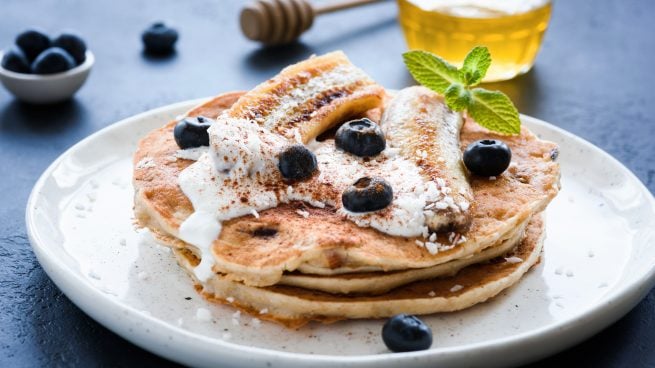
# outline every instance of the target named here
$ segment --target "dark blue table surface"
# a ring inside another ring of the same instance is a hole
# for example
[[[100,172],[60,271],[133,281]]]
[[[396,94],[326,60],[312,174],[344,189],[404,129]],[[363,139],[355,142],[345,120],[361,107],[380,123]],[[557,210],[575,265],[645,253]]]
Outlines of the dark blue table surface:
[[[155,107],[235,89],[247,89],[277,72],[281,67],[313,54],[341,48],[379,82],[393,89],[413,84],[399,57],[405,46],[396,18],[395,4],[390,2],[321,17],[298,44],[279,50],[262,50],[242,37],[238,30],[237,16],[241,1],[141,1],[6,0],[0,3],[0,49],[11,44],[16,33],[29,26],[39,26],[53,33],[71,27],[84,35],[97,59],[89,81],[72,101],[54,106],[38,107],[18,103],[5,90],[0,90],[0,278],[0,367],[69,366],[176,366],[140,349],[94,322],[69,301],[48,278],[35,259],[26,236],[24,210],[29,191],[43,170],[59,155],[82,138],[121,119]],[[491,85],[509,94],[523,113],[547,120],[600,146],[632,170],[652,192],[655,188],[655,100],[652,93],[655,82],[655,2],[634,0],[568,0],[555,2],[552,23],[533,71],[512,81]],[[534,368],[566,364],[600,367],[655,367],[655,292],[651,292],[636,308],[618,322],[582,344],[535,364]],[[153,21],[163,19],[178,27],[181,35],[177,54],[167,59],[150,59],[141,54],[140,31]]]

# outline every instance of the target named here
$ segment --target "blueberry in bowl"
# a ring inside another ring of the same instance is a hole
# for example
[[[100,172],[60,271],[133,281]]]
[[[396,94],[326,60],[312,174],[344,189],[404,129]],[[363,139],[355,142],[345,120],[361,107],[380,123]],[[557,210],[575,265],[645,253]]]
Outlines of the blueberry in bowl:
[[[470,172],[476,175],[486,177],[497,176],[503,173],[509,166],[511,159],[511,150],[504,142],[494,139],[482,139],[474,142],[468,145],[463,154],[463,160],[465,165]]]
[[[75,61],[75,65],[81,65],[85,61],[86,57],[86,53],[87,49],[85,41],[79,36],[73,33],[62,33],[56,38],[52,41],[52,45],[59,48],[63,49],[67,52],[73,57]]]
[[[36,104],[44,104],[60,102],[73,96],[85,82],[94,63],[94,58],[92,53],[86,49],[86,45],[82,39],[69,33],[62,34],[53,41],[43,32],[35,30],[27,30],[16,37],[15,44],[4,51],[0,51],[0,82],[17,98],[25,102]]]
[[[207,130],[214,122],[212,119],[202,116],[195,117],[185,117],[177,123],[174,129],[174,138],[179,147],[183,149],[205,146],[209,146],[209,136]]]
[[[30,64],[27,58],[20,48],[12,47],[5,52],[2,58],[1,63],[3,69],[17,73],[30,73]]]
[[[335,143],[337,147],[356,156],[365,157],[374,156],[383,151],[386,147],[386,139],[379,125],[367,118],[352,120],[345,123],[337,130],[335,137]]]
[[[342,203],[344,208],[349,211],[358,213],[376,211],[387,207],[393,201],[393,189],[385,180],[379,177],[362,177],[346,189],[342,194]]]
[[[34,74],[52,74],[64,72],[75,67],[75,59],[65,50],[59,47],[50,47],[39,54],[32,64],[31,69]]]
[[[173,54],[175,44],[179,36],[178,32],[174,29],[165,25],[163,22],[157,22],[148,27],[142,34],[142,40],[144,45],[144,49],[147,54],[162,56]]]
[[[51,41],[48,35],[41,31],[35,29],[31,29],[23,32],[18,35],[15,40],[15,44],[23,51],[29,62],[34,61],[38,55],[51,46]]]

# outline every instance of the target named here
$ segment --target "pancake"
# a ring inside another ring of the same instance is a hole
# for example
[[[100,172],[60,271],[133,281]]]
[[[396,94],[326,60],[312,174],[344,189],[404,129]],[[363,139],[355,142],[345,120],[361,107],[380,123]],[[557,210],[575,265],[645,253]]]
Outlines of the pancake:
[[[311,321],[332,322],[345,319],[376,318],[384,318],[400,313],[406,313],[419,315],[461,310],[486,301],[514,284],[539,261],[545,234],[545,226],[541,215],[537,214],[527,226],[524,237],[518,246],[505,256],[494,259],[489,262],[471,265],[462,269],[455,276],[425,280],[408,284],[379,295],[338,295],[291,286],[278,285],[263,287],[248,286],[242,283],[233,281],[223,275],[217,274],[207,282],[213,292],[200,292],[208,300],[231,305],[258,318],[272,321],[297,328]],[[193,268],[199,262],[190,252],[182,248],[174,251],[180,265],[195,279]],[[197,290],[201,291],[203,288],[196,279]]]
[[[465,116],[447,108],[443,97],[424,87],[409,87],[397,92],[386,91],[350,62],[342,52],[333,52],[294,64],[248,92],[231,92],[217,96],[187,112],[188,117],[203,116],[214,120],[208,130],[209,146],[180,150],[172,133],[180,117],[141,138],[133,159],[134,209],[137,225],[148,228],[159,242],[172,248],[180,266],[190,274],[198,291],[207,299],[231,305],[257,316],[295,327],[314,321],[330,322],[343,319],[380,318],[400,313],[426,314],[459,310],[483,302],[517,282],[539,260],[545,229],[541,213],[559,191],[559,170],[556,145],[539,139],[523,126],[519,135],[507,136],[488,131]],[[335,146],[334,133],[342,122],[365,116],[380,125],[387,143],[380,153],[372,157],[360,157]],[[462,163],[462,152],[473,140],[500,139],[512,149],[512,163],[499,177],[478,177],[469,173]],[[392,201],[378,211],[352,212],[341,201],[344,190],[363,177],[382,177],[393,188]],[[278,155],[293,144],[302,144],[312,152],[318,167],[301,180],[293,180],[278,167],[289,163]]]
[[[284,273],[277,285],[297,286],[302,288],[339,294],[362,293],[371,295],[384,293],[394,288],[416,281],[433,278],[454,275],[461,269],[470,265],[487,261],[510,251],[523,239],[525,229],[529,221],[529,219],[516,228],[508,238],[474,255],[425,268],[386,272],[373,271],[369,272],[351,272],[333,275],[321,275],[304,273],[297,271]],[[159,233],[153,233],[154,238],[162,245],[183,251],[188,257],[197,259],[193,263],[199,263],[200,256],[192,247],[188,247],[178,239]]]
[[[472,219],[470,229],[462,234],[467,240],[434,255],[415,243],[426,239],[396,237],[346,220],[331,207],[317,208],[299,202],[286,203],[259,213],[257,217],[250,215],[225,221],[220,236],[213,244],[212,251],[215,260],[214,271],[227,274],[227,278],[258,286],[273,285],[280,281],[284,273],[296,270],[303,272],[330,275],[348,272],[404,270],[410,268],[426,268],[472,255],[509,237],[513,230],[535,213],[542,211],[559,190],[559,167],[554,161],[557,150],[556,144],[540,140],[523,126],[520,136],[503,136],[490,132],[467,119],[461,131],[461,148],[478,139],[503,139],[513,151],[512,166],[495,180],[471,176],[470,181],[475,201],[470,213]],[[170,123],[150,133],[140,141],[134,160],[135,214],[139,225],[149,228],[175,246],[182,248],[194,248],[178,239],[180,225],[193,211],[193,207],[178,185],[177,176],[194,161],[175,157],[178,151],[172,132],[175,122]],[[204,115],[214,118],[237,101],[240,93],[234,92],[219,96],[190,112],[189,116]],[[448,245],[448,234],[441,234],[437,241]],[[379,115],[381,110],[375,109],[367,113],[373,118]],[[298,214],[298,209],[308,213],[307,218]]]
[[[299,272],[285,273],[276,285],[285,285],[336,294],[346,294],[361,293],[369,295],[381,294],[400,286],[422,280],[455,275],[458,271],[467,266],[488,261],[509,252],[518,245],[523,238],[526,225],[528,221],[520,226],[516,230],[509,238],[478,253],[461,259],[454,260],[434,266],[423,268],[399,271],[346,273],[337,275],[327,276],[308,274]]]

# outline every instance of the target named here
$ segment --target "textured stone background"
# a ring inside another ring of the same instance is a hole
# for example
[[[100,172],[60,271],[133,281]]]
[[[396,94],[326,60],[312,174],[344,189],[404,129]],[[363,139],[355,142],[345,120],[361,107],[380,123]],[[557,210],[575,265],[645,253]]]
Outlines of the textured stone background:
[[[29,26],[39,26],[53,33],[71,27],[85,36],[98,61],[89,80],[74,100],[57,106],[36,108],[18,103],[5,91],[0,89],[0,250],[0,367],[63,366],[174,366],[136,347],[92,321],[59,292],[37,264],[25,234],[24,209],[29,192],[39,175],[57,156],[80,139],[120,119],[159,106],[183,100],[207,96],[223,91],[248,88],[274,74],[280,67],[314,53],[341,49],[386,87],[399,88],[413,83],[399,57],[405,46],[395,19],[395,5],[388,3],[320,18],[300,44],[275,52],[259,50],[238,33],[237,16],[241,1],[141,1],[5,0],[0,3],[0,48],[10,45],[16,33]],[[654,34],[655,2],[634,0],[556,1],[553,19],[534,70],[513,81],[493,85],[509,94],[522,112],[552,122],[600,146],[633,170],[652,192],[655,188],[655,109],[652,95],[655,40]],[[655,319],[655,292],[651,294],[623,319],[585,343],[539,363],[537,367],[571,364],[599,367],[624,367],[655,366]],[[142,56],[139,33],[152,21],[166,19],[182,33],[177,54],[168,60],[153,60]]]

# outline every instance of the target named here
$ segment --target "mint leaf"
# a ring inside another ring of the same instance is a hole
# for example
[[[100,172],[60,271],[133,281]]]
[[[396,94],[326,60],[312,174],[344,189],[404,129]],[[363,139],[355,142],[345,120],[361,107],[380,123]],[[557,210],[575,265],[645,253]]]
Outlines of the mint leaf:
[[[477,46],[470,51],[465,58],[462,67],[459,71],[459,78],[468,86],[474,86],[480,83],[484,77],[491,63],[491,55],[486,47]]]
[[[467,110],[468,114],[480,125],[490,130],[503,134],[519,134],[521,124],[517,110],[509,98],[500,91],[490,91],[480,88],[470,89],[481,82],[491,64],[491,56],[487,48],[479,46],[472,49],[467,55],[460,70],[434,54],[420,50],[409,51],[403,54],[404,61],[410,73],[422,85],[444,96],[446,105],[454,111],[460,111]]]
[[[455,111],[462,111],[468,107],[470,103],[471,99],[471,92],[458,83],[454,83],[449,86],[446,90],[444,94],[445,100],[449,108]]]
[[[516,134],[520,133],[520,121],[517,109],[514,106],[508,96],[499,91],[490,91],[480,88],[471,89],[471,100],[467,110],[470,116],[480,125],[490,130],[505,134]]]
[[[460,82],[457,69],[439,57],[426,51],[417,50],[407,52],[403,54],[404,61],[410,73],[414,79],[424,86],[440,94],[444,94],[446,90],[451,84]]]

